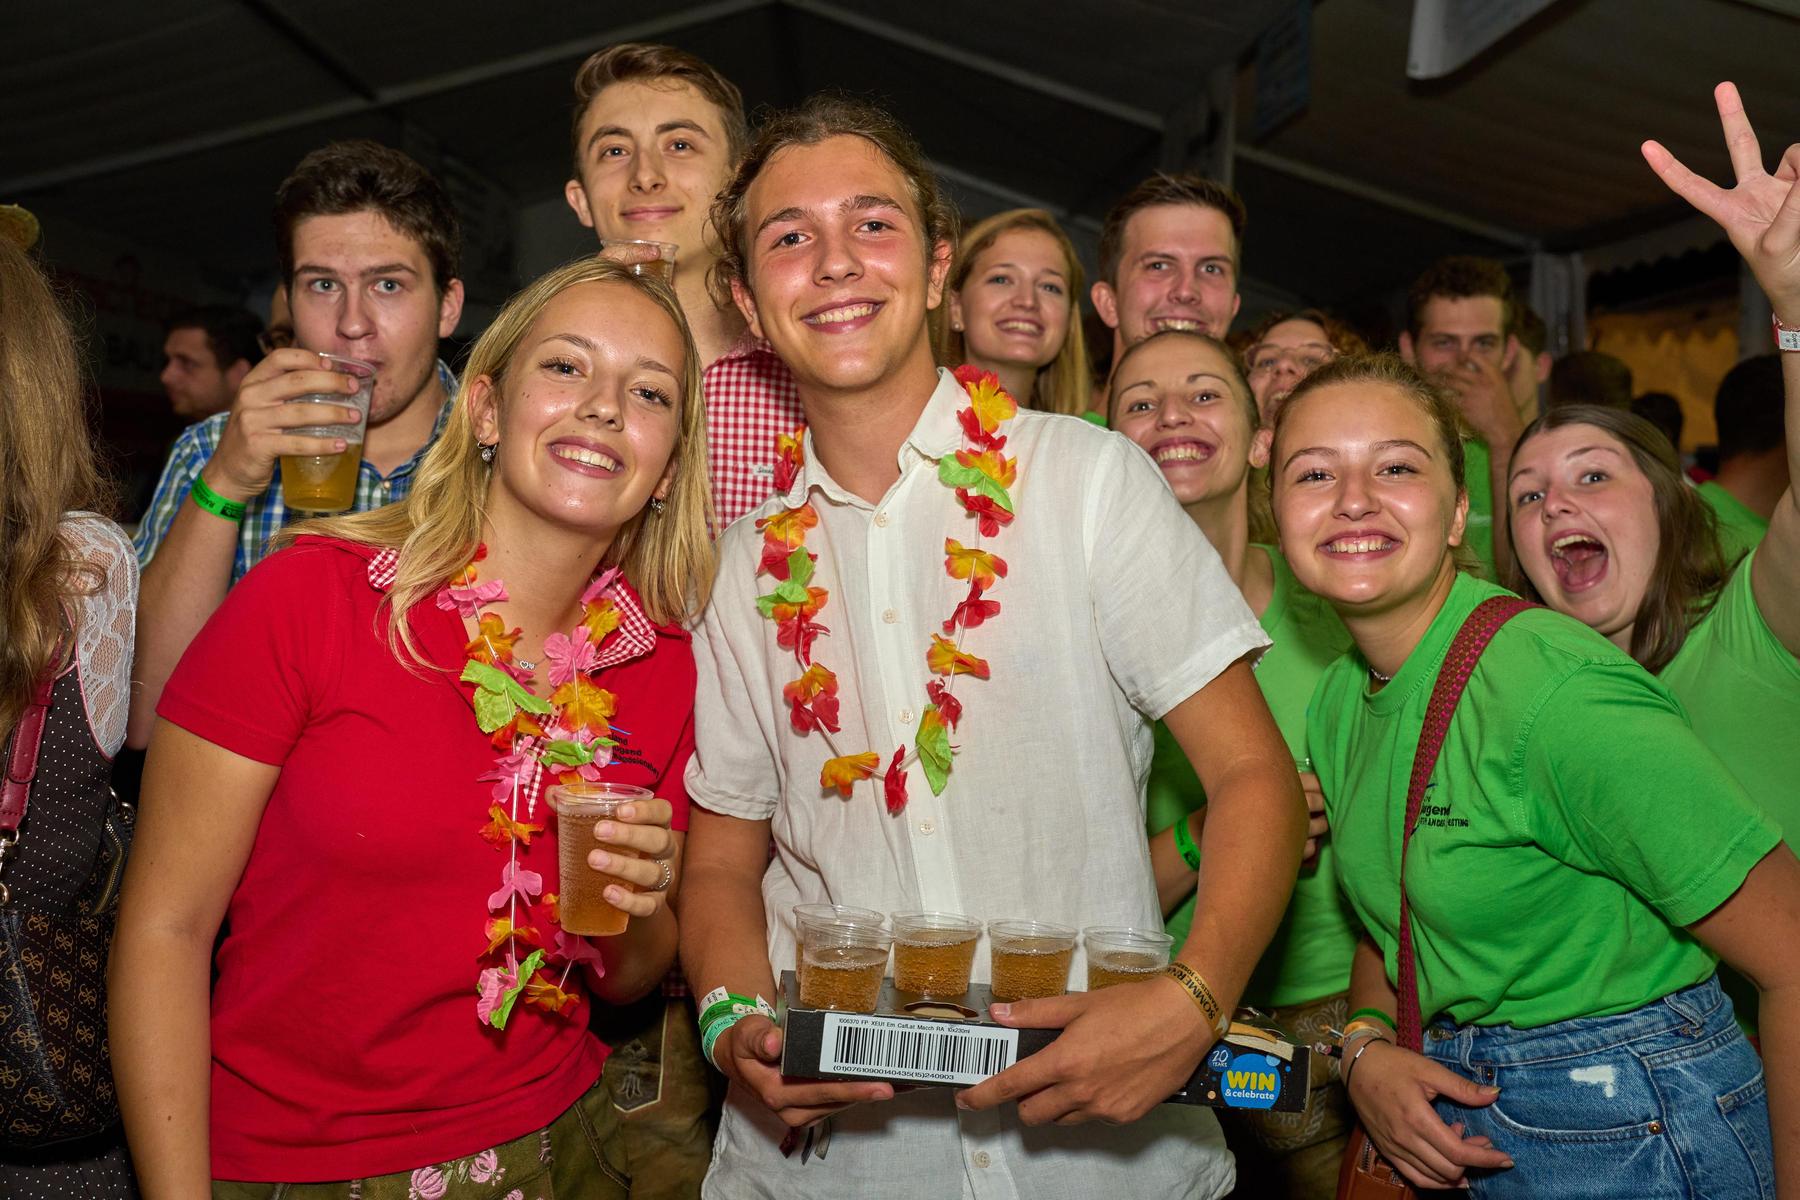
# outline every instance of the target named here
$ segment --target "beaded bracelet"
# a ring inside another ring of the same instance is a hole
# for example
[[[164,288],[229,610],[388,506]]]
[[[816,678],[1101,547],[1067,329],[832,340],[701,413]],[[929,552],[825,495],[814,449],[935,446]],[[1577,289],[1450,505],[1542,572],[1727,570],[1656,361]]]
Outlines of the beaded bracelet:
[[[1178,960],[1173,961],[1163,968],[1163,974],[1177,982],[1200,1010],[1217,1036],[1223,1036],[1230,1026],[1229,1018],[1203,977],[1192,967]]]
[[[189,496],[196,506],[210,513],[233,522],[242,522],[248,508],[244,503],[233,501],[219,494],[207,485],[202,476],[196,475],[190,487]]]
[[[1193,838],[1188,818],[1185,814],[1173,827],[1174,844],[1181,858],[1191,870],[1199,871],[1201,862],[1200,852]]]

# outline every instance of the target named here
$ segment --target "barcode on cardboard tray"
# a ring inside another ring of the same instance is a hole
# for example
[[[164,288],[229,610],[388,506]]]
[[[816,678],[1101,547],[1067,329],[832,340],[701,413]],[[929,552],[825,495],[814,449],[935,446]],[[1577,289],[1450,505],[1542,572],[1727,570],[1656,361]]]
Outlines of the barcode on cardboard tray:
[[[874,1075],[885,1078],[965,1085],[976,1084],[1012,1065],[1017,1059],[1018,1031],[1010,1029],[946,1026],[918,1021],[831,1012],[824,1015],[819,1068],[826,1073]]]

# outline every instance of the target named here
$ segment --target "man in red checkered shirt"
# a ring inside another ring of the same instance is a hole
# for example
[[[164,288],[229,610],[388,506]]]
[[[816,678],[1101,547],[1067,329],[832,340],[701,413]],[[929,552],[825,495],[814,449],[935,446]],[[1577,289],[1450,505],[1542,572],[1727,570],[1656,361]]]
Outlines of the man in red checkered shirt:
[[[630,262],[655,258],[654,249],[619,245],[626,240],[676,244],[673,283],[705,366],[703,380],[717,532],[764,500],[772,492],[775,437],[798,428],[803,419],[792,376],[768,345],[750,336],[730,297],[716,297],[707,286],[718,247],[704,226],[712,199],[723,186],[748,138],[740,90],[710,65],[685,52],[663,45],[628,43],[613,46],[590,57],[576,75],[572,174],[564,193],[576,216],[608,245],[606,253]]]

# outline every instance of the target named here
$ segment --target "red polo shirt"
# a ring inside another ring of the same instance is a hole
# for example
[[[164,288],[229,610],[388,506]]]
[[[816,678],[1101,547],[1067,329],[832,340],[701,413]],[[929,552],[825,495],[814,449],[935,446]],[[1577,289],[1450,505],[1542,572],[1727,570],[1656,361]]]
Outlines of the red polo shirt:
[[[461,619],[426,600],[408,616],[425,657],[449,674],[407,668],[390,652],[369,547],[304,537],[249,572],[196,638],[162,694],[160,716],[227,750],[281,768],[229,909],[211,1006],[211,1147],[214,1178],[273,1182],[330,1181],[396,1172],[479,1152],[550,1123],[596,1081],[607,1050],[587,1031],[587,1000],[560,1016],[518,1002],[504,1032],[478,1022],[476,983],[489,895],[498,887],[506,853],[479,835],[492,801],[494,750],[474,721],[470,687],[458,683],[466,639]],[[598,681],[618,698],[614,723],[628,731],[603,777],[654,788],[675,806],[675,828],[686,829],[685,765],[692,752],[693,657],[686,632],[642,621],[631,658],[603,670]],[[518,857],[554,891],[557,874],[555,820],[540,799],[533,819],[548,826]],[[637,602],[625,587],[615,599],[622,612]],[[582,991],[579,968],[564,987]]]

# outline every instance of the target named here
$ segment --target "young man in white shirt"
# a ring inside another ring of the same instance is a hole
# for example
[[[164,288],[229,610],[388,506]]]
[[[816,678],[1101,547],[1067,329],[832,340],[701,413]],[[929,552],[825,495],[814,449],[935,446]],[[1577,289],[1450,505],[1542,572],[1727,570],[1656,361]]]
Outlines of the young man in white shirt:
[[[696,638],[698,684],[683,905],[708,917],[684,924],[682,955],[697,990],[774,997],[777,965],[794,961],[793,904],[827,901],[881,910],[939,909],[985,919],[1022,916],[1069,925],[1159,926],[1160,914],[1143,834],[1143,782],[1152,750],[1148,718],[1163,717],[1191,756],[1211,799],[1198,920],[1180,958],[1228,1013],[1282,912],[1297,866],[1307,818],[1295,776],[1248,666],[1266,640],[1212,551],[1135,445],[1086,424],[980,401],[933,361],[925,317],[940,300],[954,222],[912,138],[884,113],[852,101],[818,99],[767,124],[715,207],[723,273],[753,332],[769,341],[794,373],[810,427],[778,471],[777,494],[755,511],[774,525],[740,522],[722,538],[720,578]],[[1230,1160],[1210,1111],[1157,1104],[1187,1079],[1216,1034],[1174,977],[1013,1010],[1066,1030],[1053,1046],[962,1097],[936,1087],[896,1094],[887,1084],[789,1081],[779,1073],[781,1033],[762,1015],[737,1018],[711,1036],[712,1058],[732,1083],[705,1195],[720,1197],[1215,1197],[1231,1188]],[[828,1165],[781,1153],[785,1132],[830,1116],[835,1122]],[[758,606],[758,597],[792,575],[803,542],[808,601]],[[1132,1124],[1029,1128],[1094,1119]],[[974,974],[986,978],[985,941]]]

